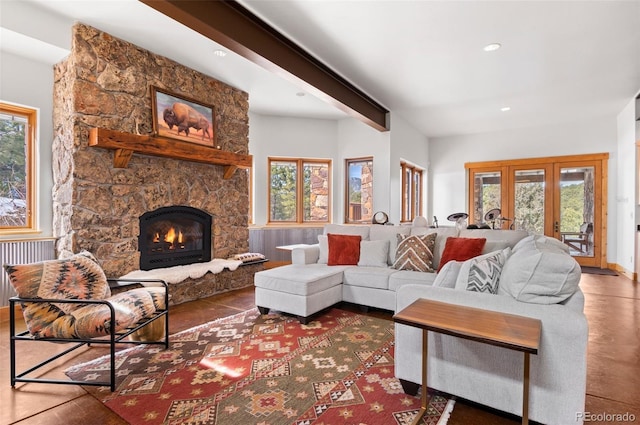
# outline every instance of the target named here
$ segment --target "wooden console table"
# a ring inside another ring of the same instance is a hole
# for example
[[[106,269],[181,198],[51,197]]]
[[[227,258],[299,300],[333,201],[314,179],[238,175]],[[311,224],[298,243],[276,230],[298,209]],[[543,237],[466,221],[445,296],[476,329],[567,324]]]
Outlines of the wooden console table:
[[[413,421],[414,425],[418,424],[428,407],[427,386],[428,331],[440,333],[519,351],[524,353],[523,401],[522,424],[528,424],[529,380],[530,354],[538,354],[541,332],[541,320],[509,314],[424,299],[419,299],[393,316],[395,322],[423,329],[422,378],[422,387],[421,410]]]

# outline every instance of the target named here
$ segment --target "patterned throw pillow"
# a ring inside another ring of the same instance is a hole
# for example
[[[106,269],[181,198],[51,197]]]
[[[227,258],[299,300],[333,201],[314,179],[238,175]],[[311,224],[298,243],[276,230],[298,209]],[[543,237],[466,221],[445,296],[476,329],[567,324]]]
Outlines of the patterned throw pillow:
[[[399,270],[405,270],[425,272],[434,272],[433,265],[433,252],[437,233],[432,233],[427,235],[415,235],[411,236],[398,234],[397,236],[398,244],[395,261],[392,267]]]
[[[104,299],[110,296],[110,290],[105,274],[92,255],[85,251],[68,258],[21,265],[5,265],[4,267],[9,277],[10,282],[20,297],[27,298],[74,299]],[[24,303],[22,311],[31,334],[38,336],[46,336],[55,332],[50,328],[57,319],[74,310],[80,308],[81,304],[54,303],[50,304],[41,304]]]
[[[497,294],[498,290],[500,277],[510,249],[507,249],[483,256],[482,258],[476,258],[469,260],[471,263],[468,274],[466,290],[471,291],[488,293],[493,294]]]

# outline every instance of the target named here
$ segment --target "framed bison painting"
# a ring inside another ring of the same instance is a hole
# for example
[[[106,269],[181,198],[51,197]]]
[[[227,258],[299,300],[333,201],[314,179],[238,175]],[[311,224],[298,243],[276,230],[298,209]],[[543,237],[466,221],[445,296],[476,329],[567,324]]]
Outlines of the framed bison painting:
[[[153,126],[154,133],[159,136],[213,147],[215,142],[214,119],[214,107],[189,98],[171,93],[151,85]]]

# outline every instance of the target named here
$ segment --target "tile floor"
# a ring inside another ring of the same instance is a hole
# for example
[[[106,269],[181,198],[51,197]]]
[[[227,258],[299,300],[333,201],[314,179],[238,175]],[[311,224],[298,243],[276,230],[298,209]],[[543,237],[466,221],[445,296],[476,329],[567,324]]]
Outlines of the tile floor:
[[[640,285],[623,276],[614,276],[582,274],[581,284],[586,300],[585,311],[590,325],[586,411],[593,414],[604,413],[627,413],[635,415],[635,424],[640,422]],[[122,424],[126,423],[78,386],[35,384],[18,384],[15,389],[10,388],[9,369],[9,329],[6,308],[4,314],[0,314],[0,424],[17,423],[23,425],[41,424],[56,425]],[[254,307],[253,287],[243,289],[171,307],[170,333],[174,333],[214,319],[227,316]],[[504,416],[475,405],[459,400],[449,421],[449,425],[513,424],[520,423],[519,418]],[[97,356],[94,352],[103,348],[84,349],[67,363],[52,366],[51,376],[64,378],[62,371],[67,364],[84,362]],[[32,364],[39,358],[41,353],[27,351],[18,346],[18,363]],[[368,313],[391,320],[391,312],[373,311]],[[341,308],[360,311],[357,306],[341,304]],[[50,343],[50,350],[59,350],[58,346]]]

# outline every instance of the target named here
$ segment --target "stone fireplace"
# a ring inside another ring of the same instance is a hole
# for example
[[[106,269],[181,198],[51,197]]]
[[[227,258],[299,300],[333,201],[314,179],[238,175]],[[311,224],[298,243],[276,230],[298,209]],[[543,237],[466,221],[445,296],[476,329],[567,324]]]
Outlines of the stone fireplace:
[[[148,270],[211,261],[211,215],[199,209],[186,206],[168,206],[147,212],[140,217],[140,233],[138,239],[138,247],[140,254],[140,270]]]
[[[226,177],[222,166],[170,158],[133,154],[125,168],[115,168],[114,162],[115,151],[88,146],[89,131],[93,128],[103,128],[135,135],[149,135],[153,133],[151,91],[152,86],[214,106],[215,146],[224,151],[248,155],[248,94],[205,75],[84,24],[73,26],[71,54],[54,68],[54,103],[53,178],[54,236],[58,237],[57,252],[88,250],[96,256],[108,276],[117,277],[140,268],[139,238],[140,232],[139,217],[149,211],[179,205],[201,210],[212,217],[211,235],[203,244],[210,243],[212,258],[226,258],[248,251],[249,178],[247,170],[239,170]],[[235,275],[227,280],[239,287],[252,284],[251,265],[232,272],[248,275],[240,279]],[[209,289],[219,292],[229,289],[228,285],[216,280]],[[195,293],[190,297],[210,294],[208,290]]]

